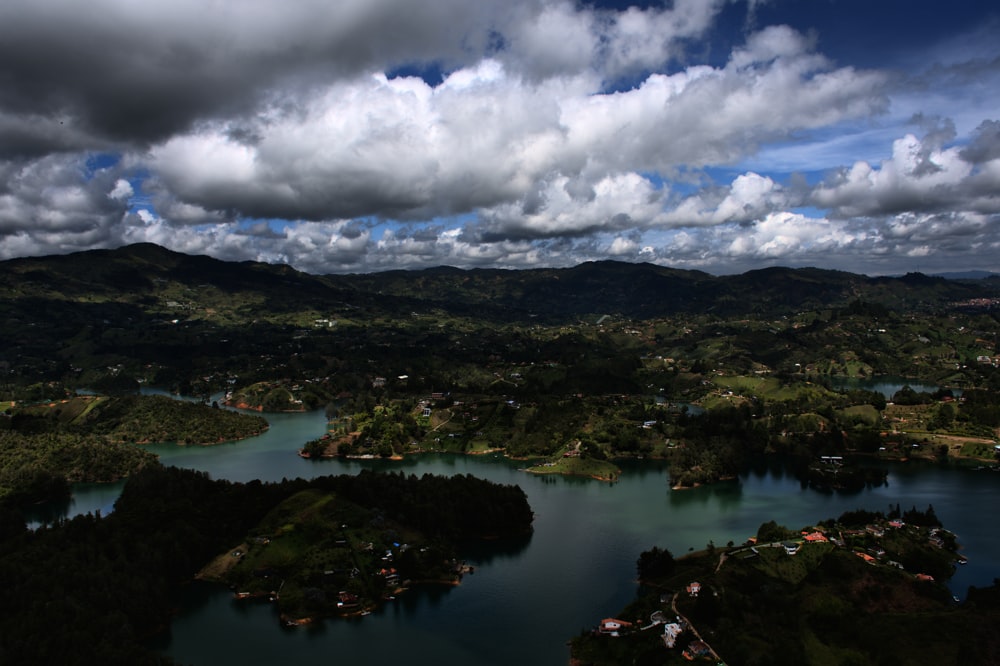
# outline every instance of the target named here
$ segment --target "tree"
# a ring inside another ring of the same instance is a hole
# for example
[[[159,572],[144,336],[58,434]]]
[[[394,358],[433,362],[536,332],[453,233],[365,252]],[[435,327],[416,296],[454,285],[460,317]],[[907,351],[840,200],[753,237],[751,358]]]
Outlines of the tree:
[[[648,580],[669,575],[675,570],[675,562],[673,557],[669,550],[660,548],[654,546],[651,550],[642,552],[637,561],[637,569],[638,577],[642,580]]]
[[[951,427],[956,417],[956,411],[954,406],[950,403],[942,403],[937,408],[934,415],[928,423],[928,430],[947,429]]]
[[[758,530],[757,535],[758,543],[770,543],[784,540],[787,537],[788,531],[785,527],[778,525],[775,521],[771,520],[761,525]]]

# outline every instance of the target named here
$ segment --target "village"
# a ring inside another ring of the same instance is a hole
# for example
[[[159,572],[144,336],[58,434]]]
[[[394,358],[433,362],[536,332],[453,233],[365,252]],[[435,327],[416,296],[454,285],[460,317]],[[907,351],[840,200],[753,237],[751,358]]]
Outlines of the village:
[[[896,507],[886,515],[859,512],[845,517],[849,520],[869,518],[863,525],[830,520],[794,533],[772,524],[762,525],[759,533],[740,545],[717,548],[711,543],[706,550],[688,555],[675,561],[678,572],[665,579],[653,580],[640,579],[641,584],[657,590],[679,583],[680,589],[645,595],[654,603],[637,603],[620,616],[604,618],[589,635],[596,640],[635,640],[637,636],[650,632],[658,634],[664,649],[688,661],[710,661],[721,666],[726,663],[724,657],[709,643],[717,625],[716,617],[704,617],[704,608],[709,605],[717,611],[725,606],[726,583],[721,580],[728,571],[740,578],[749,569],[787,583],[797,583],[838,554],[847,553],[888,576],[897,584],[924,585],[940,596],[955,564],[966,564],[966,558],[959,554],[955,535],[938,525],[931,506],[925,512],[912,509],[904,513]],[[686,573],[700,571],[704,575],[695,580],[678,583]],[[646,616],[625,620],[639,607],[650,610]],[[854,579],[860,582],[866,575],[865,571],[855,569]],[[912,524],[903,519],[904,514],[919,524]],[[842,581],[847,588],[853,585],[852,579]],[[712,600],[709,604],[700,603],[707,596]]]

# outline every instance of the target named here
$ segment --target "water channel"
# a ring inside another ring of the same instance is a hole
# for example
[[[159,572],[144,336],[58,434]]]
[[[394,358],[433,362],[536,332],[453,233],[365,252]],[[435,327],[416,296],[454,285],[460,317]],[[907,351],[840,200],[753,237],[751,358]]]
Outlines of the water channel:
[[[260,664],[399,663],[467,666],[567,664],[567,640],[624,607],[636,593],[635,562],[640,552],[656,544],[678,556],[709,543],[742,542],[767,520],[799,528],[855,508],[884,510],[898,502],[903,508],[932,506],[945,525],[957,534],[969,563],[957,569],[950,588],[962,598],[969,585],[988,586],[1000,573],[1000,534],[986,517],[1000,502],[1000,474],[966,467],[913,462],[892,464],[887,485],[854,493],[823,493],[803,487],[778,461],[762,461],[733,482],[684,491],[670,491],[665,464],[653,460],[624,463],[621,479],[613,484],[573,478],[531,475],[518,469],[524,464],[497,456],[424,455],[400,461],[308,461],[295,455],[299,446],[325,431],[324,413],[267,415],[272,427],[266,434],[238,443],[209,447],[152,446],[163,463],[207,471],[212,477],[241,481],[356,473],[363,468],[449,475],[467,473],[501,483],[519,484],[525,491],[536,515],[533,535],[527,543],[499,552],[486,548],[464,553],[475,569],[457,588],[429,587],[413,591],[369,616],[347,620],[329,620],[307,628],[283,629],[271,605],[234,601],[228,589],[192,583],[179,598],[180,611],[168,632],[155,639],[151,646],[179,662],[197,666],[224,663]],[[71,513],[98,509],[108,511],[118,490],[107,486],[77,487]]]

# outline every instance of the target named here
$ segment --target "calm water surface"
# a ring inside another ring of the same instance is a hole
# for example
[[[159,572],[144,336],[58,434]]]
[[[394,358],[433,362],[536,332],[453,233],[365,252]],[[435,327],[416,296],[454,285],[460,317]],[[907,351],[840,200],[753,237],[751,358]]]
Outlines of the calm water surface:
[[[464,555],[477,569],[456,588],[428,588],[401,596],[398,601],[369,616],[352,620],[330,620],[310,629],[283,629],[269,604],[236,604],[227,589],[195,584],[184,593],[184,610],[155,646],[181,663],[202,664],[231,663],[266,664],[278,659],[300,664],[350,663],[463,665],[566,664],[568,639],[624,607],[635,596],[635,561],[640,552],[654,545],[668,548],[677,556],[713,543],[742,542],[768,519],[799,528],[854,508],[887,509],[891,503],[924,508],[931,503],[944,523],[958,534],[970,562],[957,570],[951,589],[962,597],[970,584],[987,585],[1000,573],[1000,539],[983,521],[983,513],[1000,501],[1000,473],[900,463],[891,468],[888,485],[848,495],[807,490],[779,465],[764,465],[747,473],[737,482],[678,492],[668,489],[666,466],[655,462],[625,464],[621,480],[614,484],[559,477],[534,476],[518,470],[518,464],[499,457],[428,455],[397,463],[380,461],[302,461],[293,454],[297,444],[290,442],[279,460],[268,447],[231,456],[184,458],[184,464],[199,465],[216,476],[237,479],[359,472],[363,468],[439,474],[469,473],[501,483],[515,483],[523,487],[536,514],[534,533],[528,542],[500,553],[468,552]],[[253,472],[251,458],[264,465]]]
[[[1000,473],[917,463],[892,464],[887,485],[851,494],[823,493],[804,488],[779,462],[762,462],[736,481],[683,492],[668,489],[666,465],[654,461],[624,464],[622,478],[613,484],[580,479],[531,475],[519,470],[520,463],[493,456],[424,455],[401,461],[308,461],[295,455],[301,444],[325,432],[325,414],[267,415],[272,427],[266,434],[238,443],[207,447],[154,446],[163,463],[207,471],[212,477],[241,481],[358,473],[362,468],[448,475],[468,473],[497,482],[521,485],[536,515],[533,534],[528,541],[497,552],[480,548],[463,554],[477,569],[457,587],[427,587],[409,593],[369,616],[348,620],[328,620],[310,628],[286,629],[280,626],[273,608],[265,603],[236,603],[226,588],[202,584],[189,585],[179,600],[181,611],[166,634],[156,638],[153,647],[181,663],[196,665],[296,663],[432,664],[443,666],[567,664],[567,640],[624,607],[635,595],[635,562],[640,552],[657,544],[678,556],[713,543],[742,542],[768,520],[799,528],[855,508],[886,510],[892,504],[924,509],[930,503],[947,527],[957,534],[970,563],[958,568],[951,587],[961,597],[970,585],[987,585],[1000,575],[1000,535],[989,516],[1000,503]],[[107,512],[121,487],[76,487],[72,515],[89,505]]]
[[[917,392],[933,393],[939,390],[939,385],[925,383],[915,379],[884,375],[868,378],[854,378],[834,376],[829,378],[831,386],[836,389],[863,389],[880,393],[887,399],[891,398],[906,385]],[[961,389],[953,388],[952,390],[955,395],[961,395]]]

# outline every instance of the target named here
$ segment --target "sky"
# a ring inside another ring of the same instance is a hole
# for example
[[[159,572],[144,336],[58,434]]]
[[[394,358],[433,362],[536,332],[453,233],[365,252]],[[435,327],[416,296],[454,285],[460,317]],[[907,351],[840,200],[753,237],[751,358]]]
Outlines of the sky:
[[[288,264],[310,273],[358,273],[439,266],[506,268],[563,267],[606,258],[728,274],[771,266],[814,266],[872,275],[1000,269],[1000,6],[986,0],[692,0],[576,3],[559,0],[87,0],[5,0],[0,5],[0,260],[152,242],[183,253]]]

